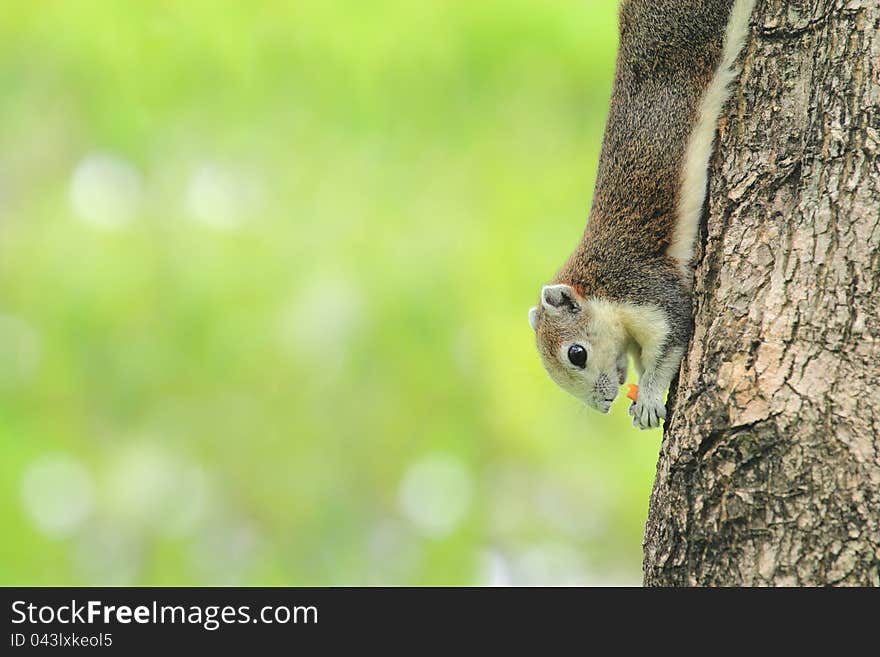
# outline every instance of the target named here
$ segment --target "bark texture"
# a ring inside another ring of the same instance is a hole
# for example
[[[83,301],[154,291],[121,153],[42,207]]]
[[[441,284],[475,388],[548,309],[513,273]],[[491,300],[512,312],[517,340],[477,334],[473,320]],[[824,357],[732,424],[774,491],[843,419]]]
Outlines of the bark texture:
[[[880,585],[880,2],[876,0],[759,0],[751,20],[750,35],[741,55],[742,71],[719,123],[719,137],[711,165],[707,216],[695,280],[695,333],[676,388],[670,394],[671,420],[666,427],[645,531],[645,585]]]

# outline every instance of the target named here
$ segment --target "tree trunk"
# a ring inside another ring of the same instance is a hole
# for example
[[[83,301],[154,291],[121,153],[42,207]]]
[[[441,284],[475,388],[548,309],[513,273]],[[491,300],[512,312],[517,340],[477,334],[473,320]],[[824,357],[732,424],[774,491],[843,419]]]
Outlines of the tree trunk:
[[[717,148],[710,166],[706,224],[695,279],[694,306],[696,330],[677,383],[670,394],[671,420],[665,429],[645,534],[645,585],[880,585],[880,157],[880,2],[876,0],[759,0],[751,20],[750,35],[741,55],[742,71],[719,124]]]

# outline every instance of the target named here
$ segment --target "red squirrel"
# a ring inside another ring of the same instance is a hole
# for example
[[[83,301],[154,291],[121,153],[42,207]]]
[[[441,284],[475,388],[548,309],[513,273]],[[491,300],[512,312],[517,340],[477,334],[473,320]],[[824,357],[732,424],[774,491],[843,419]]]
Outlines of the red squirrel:
[[[640,382],[629,410],[634,426],[644,429],[657,427],[666,416],[665,392],[678,370],[693,329],[691,293],[693,252],[706,194],[708,166],[720,113],[736,71],[737,58],[746,37],[755,0],[623,0],[619,13],[620,41],[612,97],[602,145],[592,205],[583,239],[549,285],[543,287],[538,305],[528,313],[544,368],[558,385],[589,406],[607,413],[626,379],[629,353],[633,356]]]

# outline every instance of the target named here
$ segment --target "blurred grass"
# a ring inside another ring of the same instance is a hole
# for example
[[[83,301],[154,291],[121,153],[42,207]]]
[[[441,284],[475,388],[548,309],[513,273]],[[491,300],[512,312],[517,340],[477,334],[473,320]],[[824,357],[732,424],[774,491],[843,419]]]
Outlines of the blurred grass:
[[[525,311],[579,239],[589,202],[611,85],[616,39],[616,2],[511,1],[205,2],[11,2],[0,7],[0,354],[0,468],[1,584],[299,584],[638,583],[641,538],[660,435],[631,430],[622,401],[607,418],[581,408],[548,380],[535,353]],[[89,205],[119,191],[119,176],[135,185],[120,201],[130,218],[109,228],[89,216]],[[97,159],[110,164],[89,179],[82,208],[75,201],[76,176]],[[454,500],[444,488],[451,481],[467,488]],[[439,529],[430,523],[445,514],[452,519]]]

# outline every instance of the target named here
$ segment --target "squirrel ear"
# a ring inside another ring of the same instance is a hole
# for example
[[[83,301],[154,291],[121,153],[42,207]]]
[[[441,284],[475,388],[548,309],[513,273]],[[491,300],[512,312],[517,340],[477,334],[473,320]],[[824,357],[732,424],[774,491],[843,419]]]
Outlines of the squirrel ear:
[[[529,311],[528,318],[529,316],[529,324],[533,331],[537,331],[537,314],[538,310],[537,307],[532,307]]]
[[[551,314],[558,314],[565,310],[576,311],[580,309],[577,292],[571,286],[563,284],[547,285],[543,287],[541,296],[543,308]]]

